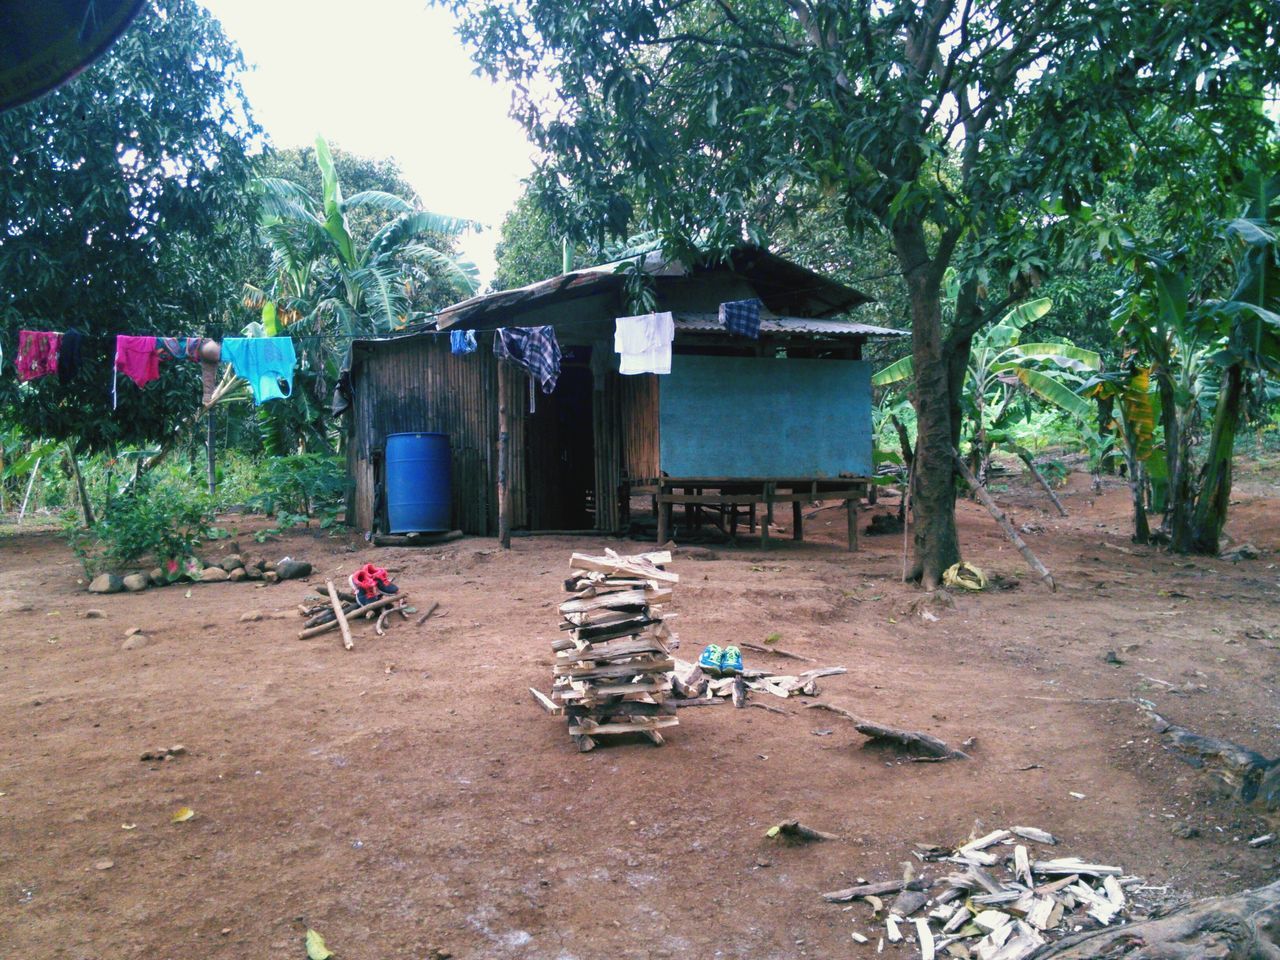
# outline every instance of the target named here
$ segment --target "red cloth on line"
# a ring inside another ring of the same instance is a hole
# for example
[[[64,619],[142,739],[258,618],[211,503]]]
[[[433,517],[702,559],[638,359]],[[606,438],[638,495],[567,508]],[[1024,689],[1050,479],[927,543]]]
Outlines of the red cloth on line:
[[[116,371],[123,372],[140,388],[159,377],[160,356],[155,336],[123,336],[117,336],[117,345],[114,365]]]
[[[58,368],[58,360],[62,337],[61,333],[42,331],[20,330],[19,335],[18,353],[15,362],[19,378],[23,382],[56,373]]]

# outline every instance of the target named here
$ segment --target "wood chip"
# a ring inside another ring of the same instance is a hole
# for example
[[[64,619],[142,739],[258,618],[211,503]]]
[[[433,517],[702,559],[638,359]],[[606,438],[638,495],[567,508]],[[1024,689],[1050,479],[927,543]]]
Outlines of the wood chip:
[[[1018,826],[1014,826],[1011,831],[1021,838],[1048,845],[1056,845],[1059,841],[1055,836],[1048,832],[1034,827]]]
[[[935,945],[933,936],[926,919],[915,919],[915,924],[918,941],[921,953],[921,960],[934,960],[935,954]]]

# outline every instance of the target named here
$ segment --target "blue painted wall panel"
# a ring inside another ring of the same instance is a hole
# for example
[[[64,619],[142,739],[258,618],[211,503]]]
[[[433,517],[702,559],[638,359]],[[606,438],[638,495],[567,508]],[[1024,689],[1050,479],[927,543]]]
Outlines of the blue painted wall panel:
[[[870,364],[864,361],[722,357],[676,354],[670,375],[659,377],[661,471],[673,477],[834,477],[840,474],[871,475],[872,463]]]

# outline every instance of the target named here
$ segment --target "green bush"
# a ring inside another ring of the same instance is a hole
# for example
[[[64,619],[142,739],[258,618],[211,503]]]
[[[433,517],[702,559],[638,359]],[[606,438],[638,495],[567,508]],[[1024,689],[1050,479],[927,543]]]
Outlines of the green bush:
[[[268,515],[286,513],[308,517],[318,510],[326,507],[335,508],[343,499],[345,483],[345,471],[342,459],[338,456],[312,453],[281,457],[271,457],[260,462],[257,481],[260,492],[246,499],[249,505]]]
[[[69,516],[65,529],[69,542],[89,575],[106,570],[118,570],[147,558],[176,575],[181,560],[194,554],[202,543],[212,537],[215,520],[212,507],[207,497],[169,482],[148,482],[145,477],[132,492],[114,500],[106,514],[87,530],[79,525]]]

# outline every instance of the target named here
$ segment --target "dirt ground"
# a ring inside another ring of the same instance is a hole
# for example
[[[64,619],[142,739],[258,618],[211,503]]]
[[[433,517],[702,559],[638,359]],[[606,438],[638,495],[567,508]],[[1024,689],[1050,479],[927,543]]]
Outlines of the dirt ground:
[[[821,509],[807,522],[810,540],[676,553],[679,654],[692,660],[702,646],[782,635],[778,644],[849,672],[821,681],[820,699],[879,721],[929,731],[955,744],[976,736],[971,761],[914,764],[869,748],[843,719],[786,702],[787,716],[723,705],[684,710],[663,747],[628,741],[577,754],[561,720],[543,714],[526,688],[549,689],[556,608],[571,550],[644,549],[642,544],[586,538],[521,538],[505,553],[490,539],[467,539],[427,550],[367,549],[361,542],[301,531],[260,548],[245,536],[244,553],[310,559],[317,578],[265,587],[227,582],[96,598],[82,591],[75,559],[52,533],[6,535],[0,546],[0,956],[27,959],[302,958],[305,928],[321,931],[339,960],[426,958],[437,948],[465,958],[763,958],[871,956],[848,935],[870,931],[867,908],[824,904],[818,892],[899,873],[915,842],[960,843],[975,824],[1042,826],[1064,839],[1063,853],[1117,864],[1180,897],[1238,890],[1275,877],[1279,847],[1248,848],[1268,823],[1219,797],[1200,775],[1162,751],[1128,697],[1144,696],[1185,726],[1280,755],[1276,549],[1280,539],[1275,487],[1259,477],[1243,488],[1229,530],[1263,550],[1258,561],[1183,560],[1128,544],[1127,489],[1115,482],[1097,499],[1079,474],[1064,493],[1069,519],[1048,516],[1042,496],[1019,482],[1001,496],[1061,585],[1054,595],[1035,582],[979,505],[960,505],[965,556],[991,573],[1021,580],[1016,588],[959,596],[931,622],[908,610],[917,592],[899,583],[901,537],[864,537],[860,553],[844,552],[842,512]],[[438,599],[441,613],[421,627],[406,622],[345,652],[334,634],[298,641],[299,618],[240,622],[244,610],[290,611],[327,576],[342,577],[368,558],[394,569],[419,606]],[[795,817],[843,840],[783,848],[762,837],[769,824]],[[141,752],[180,743],[190,752],[170,762],[140,762]],[[748,665],[790,669],[794,662],[748,652]],[[151,638],[142,649],[121,649],[131,626]],[[187,805],[194,819],[170,822]]]

